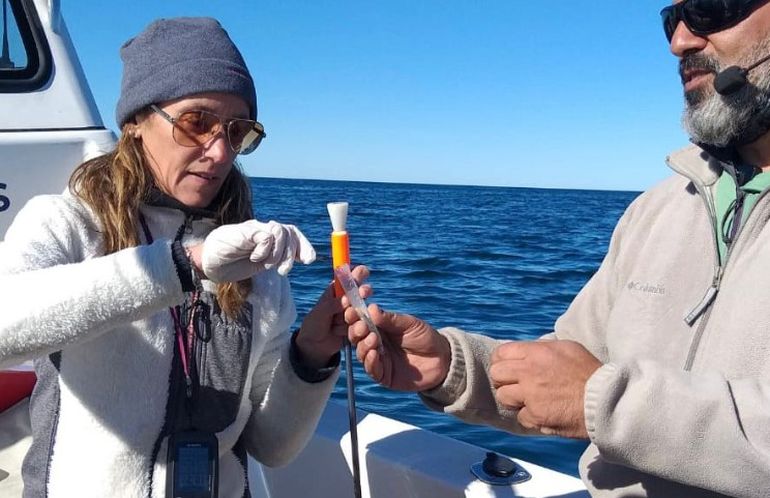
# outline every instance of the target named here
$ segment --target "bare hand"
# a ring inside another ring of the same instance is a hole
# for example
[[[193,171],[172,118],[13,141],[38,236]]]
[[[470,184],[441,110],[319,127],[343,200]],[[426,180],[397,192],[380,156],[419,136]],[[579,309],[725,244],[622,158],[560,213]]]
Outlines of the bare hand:
[[[343,311],[348,304],[346,297],[336,298],[334,292],[334,286],[332,281],[327,287],[313,308],[306,316],[302,323],[296,342],[304,361],[310,366],[320,368],[326,365],[334,354],[342,348],[343,339],[347,333],[347,325],[343,316]],[[369,270],[364,266],[357,266],[352,271],[353,276],[359,282],[363,282],[369,277]],[[362,298],[367,298],[373,293],[370,285],[361,285],[358,290]]]
[[[352,344],[356,345],[358,358],[363,364],[365,371],[377,382],[388,388],[404,391],[424,391],[437,386],[443,382],[448,372],[451,358],[451,351],[448,341],[427,323],[413,316],[382,311],[378,306],[371,304],[368,308],[371,318],[381,333],[383,342],[383,355],[378,350],[379,341],[377,335],[370,333],[364,322],[360,320],[352,308],[345,310],[345,318],[351,325],[347,333]]]
[[[539,430],[543,433],[575,438],[588,438],[585,422],[583,399],[587,380],[603,364],[580,344],[565,340],[545,340],[530,342],[510,342],[497,347],[492,355],[489,374],[497,388],[496,397],[501,404],[519,410],[517,417],[520,424],[527,428]]]

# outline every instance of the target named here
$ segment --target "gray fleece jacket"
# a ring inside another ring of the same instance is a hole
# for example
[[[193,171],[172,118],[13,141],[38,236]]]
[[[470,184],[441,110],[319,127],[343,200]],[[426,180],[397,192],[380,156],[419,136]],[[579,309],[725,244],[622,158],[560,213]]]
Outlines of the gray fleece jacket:
[[[68,193],[60,196],[41,196],[33,199],[19,212],[0,247],[0,368],[34,358],[38,381],[31,400],[32,446],[24,461],[24,497],[165,497],[166,435],[185,425],[188,417],[184,404],[184,389],[169,308],[186,300],[172,259],[171,242],[187,220],[184,213],[172,208],[143,206],[142,210],[155,242],[104,256],[97,220],[80,201]],[[289,330],[296,316],[288,280],[271,270],[255,275],[245,314],[235,321],[222,314],[213,298],[214,286],[205,280],[203,299],[211,311],[211,340],[198,340],[193,357],[201,388],[196,389],[191,419],[196,428],[216,433],[219,442],[220,498],[247,497],[246,454],[268,465],[280,465],[290,460],[310,438],[337,376],[313,384],[300,380],[289,362]],[[198,243],[215,227],[210,219],[196,219],[183,234],[183,245]]]
[[[719,266],[715,235],[713,188],[721,172],[718,162],[694,145],[669,156],[668,163],[678,173],[635,199],[615,228],[607,255],[598,270],[555,324],[553,338],[578,341],[605,364],[587,382],[583,410],[591,442],[580,462],[581,477],[594,497],[708,497],[713,496],[770,497],[770,223],[770,196],[762,195],[738,235],[723,266]],[[442,329],[453,348],[451,371],[443,385],[422,395],[427,406],[456,415],[471,422],[491,424],[509,431],[523,432],[514,415],[496,404],[487,374],[489,354],[497,342],[479,335],[465,334],[456,329]]]

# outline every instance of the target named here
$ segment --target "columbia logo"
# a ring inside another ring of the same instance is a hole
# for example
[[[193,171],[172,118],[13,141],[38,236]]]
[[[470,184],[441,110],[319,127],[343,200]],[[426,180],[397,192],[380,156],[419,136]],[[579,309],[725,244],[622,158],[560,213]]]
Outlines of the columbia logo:
[[[635,291],[653,294],[665,294],[665,287],[662,285],[651,285],[646,283],[630,281],[627,285],[627,289],[631,291]]]

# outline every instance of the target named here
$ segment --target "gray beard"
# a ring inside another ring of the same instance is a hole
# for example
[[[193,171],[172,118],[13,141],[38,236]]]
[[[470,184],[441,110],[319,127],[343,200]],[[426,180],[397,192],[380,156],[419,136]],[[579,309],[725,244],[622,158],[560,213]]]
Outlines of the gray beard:
[[[759,66],[750,73],[749,83],[735,93],[724,96],[718,94],[711,85],[702,90],[685,94],[686,104],[682,119],[684,127],[695,143],[706,144],[721,147],[733,147],[752,143],[770,130],[770,62]],[[747,67],[767,54],[770,50],[770,41],[764,41],[757,45],[743,58],[736,64],[742,67]],[[704,62],[704,66],[715,69],[719,64],[712,59]]]

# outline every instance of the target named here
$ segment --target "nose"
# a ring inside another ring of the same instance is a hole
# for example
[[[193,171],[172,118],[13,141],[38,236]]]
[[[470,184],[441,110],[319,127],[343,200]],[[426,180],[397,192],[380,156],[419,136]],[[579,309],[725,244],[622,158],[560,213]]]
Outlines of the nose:
[[[680,58],[689,53],[696,52],[704,49],[708,42],[706,38],[692,33],[685,23],[680,21],[672,36],[670,44],[670,51],[676,56]]]
[[[222,131],[213,136],[204,146],[203,155],[215,164],[230,164],[234,159],[235,153],[232,149],[224,132]]]

